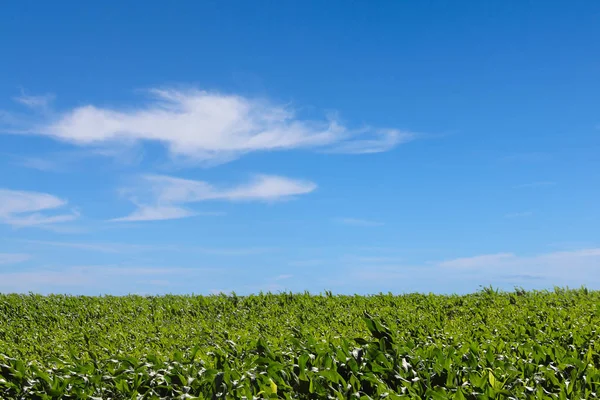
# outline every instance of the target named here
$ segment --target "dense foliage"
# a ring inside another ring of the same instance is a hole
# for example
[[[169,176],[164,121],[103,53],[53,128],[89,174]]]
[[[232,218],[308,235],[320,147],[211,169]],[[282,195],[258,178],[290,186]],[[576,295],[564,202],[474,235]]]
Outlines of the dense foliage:
[[[600,293],[584,289],[504,293],[488,289],[467,296],[406,295],[344,296],[297,294],[264,294],[245,297],[234,296],[86,297],[22,295],[0,295],[0,399],[163,399],[182,398],[217,399],[288,398],[321,399],[371,398],[472,399],[501,398],[584,399],[595,398],[600,385]]]

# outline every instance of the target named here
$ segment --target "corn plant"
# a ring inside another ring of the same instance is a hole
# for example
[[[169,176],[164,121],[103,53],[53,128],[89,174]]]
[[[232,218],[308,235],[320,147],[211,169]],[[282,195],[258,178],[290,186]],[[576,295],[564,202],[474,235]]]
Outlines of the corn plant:
[[[0,295],[0,399],[246,399],[269,398],[294,399],[499,399],[596,399],[600,384],[600,292],[584,289],[572,290],[499,292],[490,288],[470,295],[448,296],[428,294],[345,296],[280,293],[255,295],[82,297],[74,296]]]

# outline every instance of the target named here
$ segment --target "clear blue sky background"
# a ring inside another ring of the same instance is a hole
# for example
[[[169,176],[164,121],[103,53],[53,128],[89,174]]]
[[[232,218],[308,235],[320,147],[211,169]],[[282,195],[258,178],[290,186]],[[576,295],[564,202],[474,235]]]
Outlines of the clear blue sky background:
[[[407,292],[468,292],[489,284],[506,289],[585,285],[600,289],[600,3],[596,1],[476,1],[370,2],[366,1],[158,2],[13,1],[2,4],[0,20],[0,292],[135,293],[188,293],[329,290],[342,293]]]

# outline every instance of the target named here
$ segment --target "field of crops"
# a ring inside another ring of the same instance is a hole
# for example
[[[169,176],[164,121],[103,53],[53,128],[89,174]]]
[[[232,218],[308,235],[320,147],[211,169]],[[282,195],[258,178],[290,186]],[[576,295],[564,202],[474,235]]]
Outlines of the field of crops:
[[[234,296],[86,297],[19,295],[0,295],[0,399],[214,399],[291,398],[314,399],[377,399],[384,398],[457,399],[528,398],[551,399],[593,399],[600,388],[600,293],[584,289],[505,293],[487,289],[467,296],[407,295],[344,296],[297,294],[264,294],[245,297]]]

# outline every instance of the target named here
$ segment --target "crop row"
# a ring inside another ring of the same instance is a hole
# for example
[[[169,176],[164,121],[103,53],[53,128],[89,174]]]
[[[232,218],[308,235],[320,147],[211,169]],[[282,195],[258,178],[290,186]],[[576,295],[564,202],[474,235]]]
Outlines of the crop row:
[[[600,384],[600,293],[584,289],[503,293],[488,289],[467,296],[404,295],[344,296],[297,294],[265,294],[243,297],[237,296],[87,297],[20,295],[0,295],[0,399],[46,399],[90,398],[115,399],[230,398],[234,399],[271,398],[341,399],[352,398],[490,399],[494,398],[587,399],[596,397]]]

